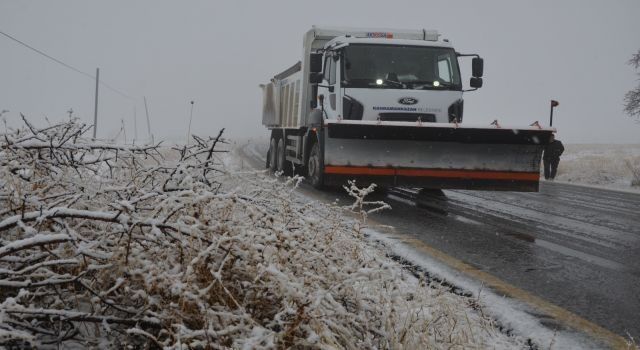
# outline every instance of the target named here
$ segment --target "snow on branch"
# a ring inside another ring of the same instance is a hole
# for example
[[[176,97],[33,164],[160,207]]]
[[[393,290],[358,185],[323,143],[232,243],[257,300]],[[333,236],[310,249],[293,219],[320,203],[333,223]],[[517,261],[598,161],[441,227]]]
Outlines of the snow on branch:
[[[348,186],[342,186],[348,195],[354,198],[354,203],[350,206],[346,208],[359,215],[363,224],[366,223],[367,215],[383,210],[391,209],[391,206],[383,201],[367,201],[365,198],[375,192],[376,184],[372,184],[367,187],[361,188],[357,187],[355,180],[348,180]]]
[[[185,252],[197,250],[200,245],[213,243],[211,230],[196,212],[218,195],[219,179],[225,172],[216,154],[224,151],[217,148],[226,143],[221,132],[215,137],[197,139],[198,143],[174,153],[157,145],[137,146],[107,143],[84,137],[89,128],[75,120],[40,128],[33,125],[23,116],[24,127],[0,134],[0,292],[2,302],[0,311],[0,345],[19,346],[29,343],[35,346],[63,341],[90,342],[98,336],[118,338],[127,333],[124,343],[134,345],[144,341],[139,335],[172,326],[172,311],[164,308],[152,277],[172,269],[154,263],[158,258],[170,265],[188,258]],[[164,191],[163,184],[175,184],[172,191]],[[98,328],[86,327],[87,323],[97,324]],[[106,325],[110,331],[99,330]]]
[[[516,348],[524,345],[499,333],[490,320],[480,314],[469,314],[468,299],[456,299],[437,285],[429,287],[364,242],[359,227],[343,214],[345,208],[310,202],[296,193],[301,177],[278,179],[260,172],[230,172],[220,156],[227,144],[221,133],[214,137],[194,137],[195,144],[165,149],[157,145],[139,147],[106,144],[83,137],[88,128],[74,120],[40,129],[24,119],[25,126],[0,136],[0,348],[115,348],[215,349],[224,348],[268,349],[279,348],[355,349],[424,348]],[[356,202],[349,209],[359,214],[363,224],[368,214],[388,207],[383,203],[364,200],[375,188],[359,188],[353,183],[346,189]]]
[[[71,238],[66,234],[36,234],[35,236],[28,238],[14,241],[4,246],[0,247],[0,258],[10,254],[13,254],[21,250],[27,249],[36,246],[59,243],[71,240]]]

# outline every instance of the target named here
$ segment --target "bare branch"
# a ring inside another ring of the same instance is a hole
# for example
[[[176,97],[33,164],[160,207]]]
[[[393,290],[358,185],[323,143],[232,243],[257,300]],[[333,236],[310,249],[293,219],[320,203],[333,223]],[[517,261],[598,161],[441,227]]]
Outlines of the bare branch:
[[[0,258],[17,252],[26,249],[36,246],[40,246],[48,244],[52,244],[64,242],[72,240],[72,238],[66,234],[61,233],[57,234],[39,234],[33,237],[15,241],[0,248]],[[18,219],[15,224],[17,225]]]
[[[636,69],[640,68],[640,48],[637,53],[633,54],[631,59],[628,62],[628,64],[633,66]]]
[[[624,112],[632,117],[640,117],[640,84],[636,88],[626,93],[624,99]],[[631,65],[636,69],[640,68],[640,49],[627,63]]]
[[[64,310],[46,309],[14,308],[6,308],[2,310],[8,314],[13,314],[26,315],[25,319],[37,319],[60,320],[69,321],[90,322],[99,323],[104,322],[112,324],[121,324],[129,326],[141,326],[145,328],[157,329],[161,327],[160,322],[151,318],[143,317],[138,319],[132,318],[127,319],[108,316],[95,315],[90,313],[76,312]]]
[[[636,117],[640,117],[640,85],[636,88],[626,93],[624,100],[624,110],[629,116]]]

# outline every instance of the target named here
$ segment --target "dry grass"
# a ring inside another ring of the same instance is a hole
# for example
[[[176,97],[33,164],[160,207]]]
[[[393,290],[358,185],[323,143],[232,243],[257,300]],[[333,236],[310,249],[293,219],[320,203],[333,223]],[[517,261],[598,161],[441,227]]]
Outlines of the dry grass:
[[[607,186],[617,188],[628,188],[631,186],[638,186],[640,167],[640,146],[636,145],[567,145],[565,154],[562,157],[559,165],[557,179],[563,181],[592,185]]]

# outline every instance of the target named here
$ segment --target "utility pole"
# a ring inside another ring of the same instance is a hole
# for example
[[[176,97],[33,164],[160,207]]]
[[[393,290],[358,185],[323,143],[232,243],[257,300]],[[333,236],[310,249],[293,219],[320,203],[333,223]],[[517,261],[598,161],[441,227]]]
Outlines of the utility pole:
[[[188,130],[186,142],[187,147],[189,145],[190,137],[190,131],[192,122],[193,110],[194,106],[194,102],[193,100],[190,102],[191,106],[190,116]]]
[[[155,144],[153,134],[151,134],[150,126],[150,122],[148,108],[147,103],[146,96],[142,98],[144,98],[144,102],[145,108],[146,116],[148,131],[148,136],[150,136],[152,141],[152,145],[154,142]]]
[[[555,100],[551,100],[550,118],[550,126],[552,126],[553,120],[553,112],[554,108],[558,106],[559,104],[559,102]]]
[[[99,68],[96,68],[96,74],[95,81],[96,79],[95,98],[95,103],[94,122],[93,135],[93,139],[96,139],[97,131],[98,111],[98,97],[99,77]]]
[[[134,138],[133,142],[135,145],[135,141],[138,139],[137,126],[137,110],[135,104],[134,106],[134,115],[133,113],[134,119]]]
[[[121,122],[121,128],[123,132],[124,136],[124,144],[126,144],[127,140],[126,131],[125,122],[124,124],[124,120],[122,117]]]

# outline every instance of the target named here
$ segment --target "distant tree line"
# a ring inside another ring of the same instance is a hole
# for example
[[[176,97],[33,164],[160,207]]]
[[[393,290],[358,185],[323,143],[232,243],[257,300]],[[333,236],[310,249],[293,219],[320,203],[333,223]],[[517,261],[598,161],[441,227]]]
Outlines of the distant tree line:
[[[624,111],[629,115],[633,117],[640,117],[640,78],[639,83],[636,88],[626,93],[624,100]],[[631,65],[636,69],[640,69],[640,50],[632,56],[632,58],[627,63]],[[640,76],[640,73],[637,74]]]

